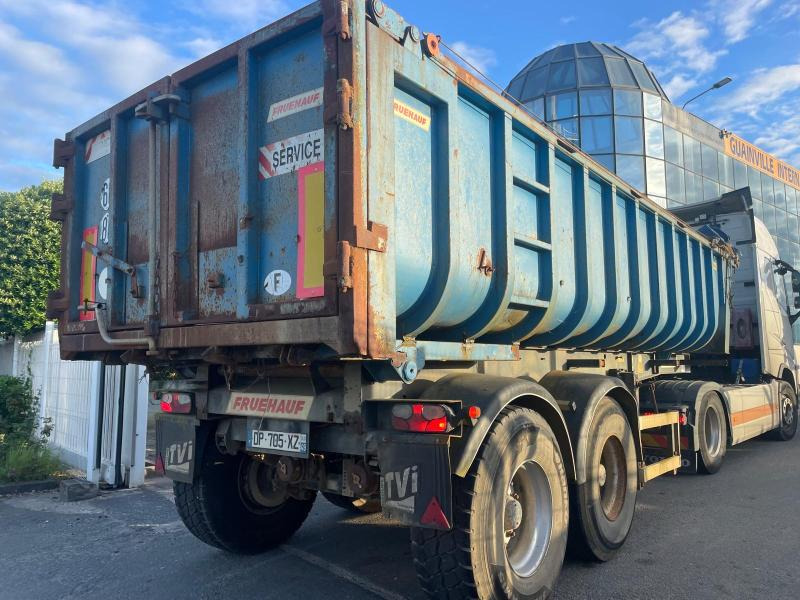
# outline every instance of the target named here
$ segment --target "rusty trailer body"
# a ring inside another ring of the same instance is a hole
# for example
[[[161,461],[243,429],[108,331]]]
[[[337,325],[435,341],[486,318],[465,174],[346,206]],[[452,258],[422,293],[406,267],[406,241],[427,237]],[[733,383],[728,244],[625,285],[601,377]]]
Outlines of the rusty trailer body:
[[[351,22],[348,5],[321,1],[155,83],[73,131],[56,146],[56,164],[65,166],[65,194],[54,201],[54,215],[65,222],[61,288],[51,299],[50,314],[59,318],[63,353],[78,359],[145,347],[153,354],[188,349],[320,344],[336,355],[417,363],[442,359],[517,359],[519,347],[586,348],[652,352],[725,351],[728,262],[709,241],[603,169],[442,53],[435,36],[425,37],[386,7],[363,23]],[[112,338],[125,340],[116,348],[100,337],[98,315]]]
[[[255,553],[284,542],[302,524],[318,494],[352,510],[376,510],[412,528],[412,546],[420,582],[431,597],[474,598],[547,597],[559,574],[570,528],[585,555],[608,561],[622,546],[631,528],[638,487],[667,472],[719,469],[726,447],[770,430],[789,440],[797,429],[796,368],[786,297],[777,293],[777,278],[793,272],[792,289],[800,293],[800,274],[780,259],[768,231],[753,216],[747,188],[685,213],[689,226],[583,154],[446,52],[439,37],[410,24],[379,0],[321,0],[163,79],[77,128],[55,144],[55,165],[65,167],[64,195],[53,197],[52,217],[63,222],[61,288],[50,297],[49,314],[59,318],[60,347],[65,358],[146,364],[163,412],[157,416],[156,469],[173,478],[177,510],[192,534],[213,546],[234,552]],[[736,337],[732,347],[730,321],[735,292]]]

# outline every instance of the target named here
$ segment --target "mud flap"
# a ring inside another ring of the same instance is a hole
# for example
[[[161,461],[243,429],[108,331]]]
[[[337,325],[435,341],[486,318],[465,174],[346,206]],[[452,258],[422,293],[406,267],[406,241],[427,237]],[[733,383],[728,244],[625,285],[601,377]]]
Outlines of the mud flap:
[[[156,414],[156,472],[176,481],[187,483],[192,483],[194,476],[196,463],[201,458],[207,437],[208,427],[207,423],[201,424],[193,416],[181,415]]]
[[[405,435],[383,436],[378,445],[378,459],[381,472],[380,483],[381,502],[384,516],[410,526],[448,530],[452,527],[452,486],[448,436],[403,434]]]

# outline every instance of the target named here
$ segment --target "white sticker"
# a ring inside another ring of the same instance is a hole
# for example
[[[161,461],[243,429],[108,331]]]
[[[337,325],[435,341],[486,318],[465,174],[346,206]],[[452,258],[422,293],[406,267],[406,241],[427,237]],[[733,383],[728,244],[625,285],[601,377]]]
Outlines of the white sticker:
[[[320,129],[269,144],[259,149],[259,174],[262,179],[267,179],[274,176],[292,172],[299,168],[315,163],[323,161],[324,155],[324,130]]]
[[[110,178],[106,178],[103,183],[101,190],[100,201],[101,208],[106,211],[109,210],[110,204]]]
[[[270,107],[267,121],[272,122],[281,118],[312,108],[321,106],[323,102],[323,88],[321,87],[316,89],[301,93],[291,97],[272,104]]]
[[[88,141],[85,148],[85,161],[87,164],[99,159],[110,154],[111,146],[111,139],[110,130],[106,130]]]
[[[107,299],[108,286],[109,280],[109,272],[108,267],[104,267],[99,274],[97,288],[98,294],[103,301]]]
[[[285,294],[291,286],[291,277],[289,273],[284,270],[274,270],[266,276],[264,283],[265,290],[270,294],[274,296],[279,296]]]

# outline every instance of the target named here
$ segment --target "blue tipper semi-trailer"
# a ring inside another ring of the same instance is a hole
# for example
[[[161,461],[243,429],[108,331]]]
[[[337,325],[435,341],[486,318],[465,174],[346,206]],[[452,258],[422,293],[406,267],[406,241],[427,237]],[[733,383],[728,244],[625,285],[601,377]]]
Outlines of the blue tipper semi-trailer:
[[[52,216],[63,223],[61,287],[49,297],[49,314],[57,317],[63,358],[148,365],[150,386],[164,410],[157,420],[157,468],[174,480],[177,510],[191,532],[206,543],[231,552],[255,553],[282,543],[302,524],[318,494],[353,510],[378,511],[412,528],[412,547],[420,584],[432,597],[527,598],[548,596],[558,576],[568,541],[594,559],[607,560],[623,545],[631,527],[637,490],[653,477],[682,470],[717,471],[728,447],[770,430],[781,439],[792,438],[797,427],[796,364],[791,326],[800,280],[792,266],[781,261],[766,227],[753,217],[747,188],[672,215],[586,156],[454,59],[436,34],[423,32],[381,2],[320,0],[149,86],[56,141],[54,161],[64,169],[65,193],[53,197]]]

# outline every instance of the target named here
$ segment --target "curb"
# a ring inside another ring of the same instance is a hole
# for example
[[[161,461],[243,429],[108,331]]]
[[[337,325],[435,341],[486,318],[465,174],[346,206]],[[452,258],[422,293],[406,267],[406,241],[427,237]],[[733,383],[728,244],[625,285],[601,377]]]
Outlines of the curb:
[[[0,484],[0,497],[4,496],[21,494],[31,492],[46,491],[55,489],[59,487],[59,480],[55,479],[46,480]]]

